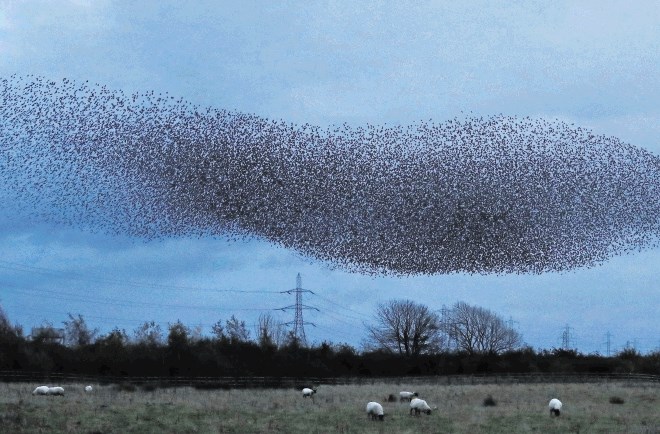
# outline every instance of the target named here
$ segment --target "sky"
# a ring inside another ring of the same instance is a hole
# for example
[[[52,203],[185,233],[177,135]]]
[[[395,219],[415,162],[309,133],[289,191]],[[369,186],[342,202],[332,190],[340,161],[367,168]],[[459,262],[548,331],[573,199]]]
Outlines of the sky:
[[[0,0],[0,76],[36,74],[56,81],[65,78],[102,84],[128,94],[153,90],[179,96],[193,104],[237,111],[298,124],[329,125],[407,125],[424,120],[442,121],[466,115],[489,116],[500,114],[564,120],[660,155],[660,5],[657,1],[619,2],[602,1],[508,2],[352,2],[85,1],[81,0],[15,2]],[[263,312],[283,321],[293,321],[293,310],[277,310],[294,304],[294,295],[281,292],[295,288],[297,272],[301,274],[305,305],[317,308],[304,310],[307,339],[312,343],[327,341],[361,346],[378,304],[393,299],[412,299],[435,310],[462,301],[492,310],[516,328],[534,349],[559,347],[568,326],[571,346],[585,353],[607,353],[608,332],[611,353],[630,345],[644,353],[660,349],[660,249],[653,249],[614,258],[596,267],[561,273],[501,275],[370,276],[343,270],[256,238],[247,240],[178,238],[144,241],[21,219],[8,205],[0,214],[0,303],[12,322],[22,324],[27,332],[47,320],[59,327],[69,313],[80,314],[103,334],[117,326],[129,333],[144,321],[156,321],[164,328],[178,320],[209,333],[211,325],[234,315],[252,327]]]

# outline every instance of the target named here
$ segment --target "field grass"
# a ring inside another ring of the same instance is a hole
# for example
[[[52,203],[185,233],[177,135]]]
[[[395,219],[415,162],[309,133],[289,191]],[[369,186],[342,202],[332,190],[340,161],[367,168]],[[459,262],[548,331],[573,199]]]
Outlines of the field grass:
[[[64,384],[67,393],[64,397],[32,396],[31,392],[38,384],[16,383],[0,383],[0,431],[4,433],[316,433],[504,433],[660,433],[660,386],[628,385],[616,383],[590,384],[533,384],[448,386],[444,385],[412,386],[404,384],[389,384],[326,386],[320,385],[314,399],[303,399],[299,391],[291,389],[227,390],[201,390],[185,387],[164,389],[123,391],[114,386],[94,385],[93,393],[85,394],[82,384]],[[384,402],[389,393],[397,395],[399,390],[415,390],[433,406],[439,407],[432,415],[410,416],[408,403]],[[380,401],[384,406],[386,417],[384,422],[368,420],[365,411],[366,403],[371,400]],[[550,417],[547,404],[552,397],[558,397],[564,404],[561,417]],[[490,395],[496,405],[484,406],[484,400]],[[623,399],[623,405],[609,402],[612,397]]]

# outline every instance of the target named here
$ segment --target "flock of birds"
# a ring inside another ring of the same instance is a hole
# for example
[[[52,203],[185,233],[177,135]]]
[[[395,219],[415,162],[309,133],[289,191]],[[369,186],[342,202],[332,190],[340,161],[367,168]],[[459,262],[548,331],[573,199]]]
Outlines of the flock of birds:
[[[210,107],[202,108],[165,94],[149,92],[129,95],[100,85],[63,79],[55,82],[38,76],[0,78],[0,196],[21,219],[45,221],[145,239],[188,236],[257,237],[346,270],[370,274],[409,275],[447,273],[538,273],[594,266],[616,255],[657,246],[660,233],[660,157],[644,150],[560,121],[506,116],[468,117],[440,122],[420,122],[407,126],[321,127],[294,124]]]

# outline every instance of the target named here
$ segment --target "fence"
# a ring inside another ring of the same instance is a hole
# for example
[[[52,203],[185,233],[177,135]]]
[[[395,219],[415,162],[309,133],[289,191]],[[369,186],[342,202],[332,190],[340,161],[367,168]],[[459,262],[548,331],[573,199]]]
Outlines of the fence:
[[[376,383],[422,385],[458,385],[503,384],[553,383],[598,383],[609,382],[652,385],[660,387],[660,375],[624,373],[597,374],[577,373],[535,373],[489,374],[406,377],[228,377],[224,376],[214,377],[183,377],[179,376],[165,377],[99,376],[72,374],[12,371],[0,371],[0,381],[8,382],[55,383],[61,384],[70,383],[98,383],[112,384],[129,383],[137,385],[157,385],[161,387],[172,387],[189,386],[199,388],[299,388],[311,385],[355,385]]]

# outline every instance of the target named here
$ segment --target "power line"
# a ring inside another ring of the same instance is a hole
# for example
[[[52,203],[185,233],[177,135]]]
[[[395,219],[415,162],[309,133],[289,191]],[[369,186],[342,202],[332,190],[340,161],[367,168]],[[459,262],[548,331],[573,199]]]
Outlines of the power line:
[[[28,288],[8,283],[2,282],[2,286],[13,288],[13,292],[26,293],[36,293],[46,297],[53,298],[61,300],[87,302],[128,307],[132,307],[184,309],[214,310],[237,311],[269,311],[274,310],[271,308],[233,308],[203,305],[186,305],[146,302],[122,300],[110,298],[92,297],[86,294],[85,295],[56,290],[52,290],[32,288]]]
[[[140,319],[132,318],[119,318],[115,317],[83,314],[84,319],[93,319],[98,322],[119,327],[118,322],[138,324],[139,325],[152,321],[158,324],[165,325],[172,323],[171,321],[145,320],[144,318]],[[22,312],[21,316],[43,320],[48,320],[41,315],[36,313]],[[216,323],[211,324],[202,322],[196,322],[190,325],[194,326],[211,327]],[[48,314],[57,314],[65,316],[72,312],[66,312],[53,310],[49,310]],[[256,327],[260,324],[253,323],[245,325],[249,327]],[[13,304],[8,304],[6,305],[16,309],[20,308]]]
[[[130,287],[172,290],[195,291],[203,291],[223,293],[229,292],[234,293],[263,294],[278,294],[282,292],[278,291],[258,290],[246,290],[230,288],[231,289],[221,289],[174,285],[159,284],[118,279],[111,279],[91,276],[85,276],[78,273],[33,266],[1,260],[0,261],[0,268],[16,271],[42,274],[47,275],[54,275],[62,279],[86,282],[115,284]],[[69,273],[72,275],[61,275],[64,273]]]
[[[346,320],[350,321],[351,324],[361,324],[364,322],[364,318],[359,318],[349,315],[346,314],[335,309],[327,307],[326,307],[322,310],[325,312],[333,313],[342,317]]]
[[[113,298],[84,295],[75,293],[58,290],[52,290],[37,288],[29,288],[7,283],[0,283],[6,287],[11,288],[13,293],[33,294],[38,294],[47,298],[51,298],[59,300],[74,301],[89,303],[127,307],[158,308],[183,309],[216,310],[233,311],[267,311],[273,309],[267,308],[234,308],[203,305],[185,305],[135,301],[130,301]],[[360,319],[332,309],[325,309],[325,314],[337,321],[355,328],[355,323],[343,320],[340,316],[350,319]],[[294,306],[287,306],[290,308]],[[332,303],[338,305],[338,303]]]
[[[333,301],[316,293],[312,292],[313,295],[325,301],[341,308],[357,314],[362,316],[362,313],[343,305]],[[362,320],[363,318],[352,317],[359,320]],[[350,316],[346,314],[345,314],[343,315]]]
[[[344,324],[352,327],[356,327],[354,323],[350,323],[330,313],[326,312],[324,313],[333,319],[333,320]]]
[[[74,280],[83,282],[102,283],[108,283],[144,289],[149,288],[167,290],[206,291],[220,293],[269,294],[281,294],[281,291],[265,290],[218,289],[217,289],[149,283],[118,279],[113,279],[85,276],[78,273],[28,265],[4,260],[0,260],[0,268],[16,271],[34,273],[53,276],[66,280]],[[334,301],[315,292],[309,291],[309,293],[328,303],[350,312],[361,315],[361,317],[354,316],[349,314],[335,311],[337,314],[353,320],[359,321],[363,320],[362,313]],[[97,297],[99,303],[132,306],[136,304],[148,305],[148,303],[132,302],[127,302],[114,299],[103,299]],[[81,295],[58,291],[57,295],[77,297]],[[22,286],[23,290],[28,291],[39,291],[50,292],[47,290],[42,290],[34,288],[26,288]],[[178,306],[157,304],[158,307],[180,307]],[[185,308],[196,308],[193,306],[179,306]],[[71,273],[74,275],[61,275],[64,273]],[[19,286],[8,284],[4,285],[17,287]],[[68,299],[71,301],[82,301],[80,300]],[[85,294],[86,301],[90,298]],[[223,310],[231,310],[233,309],[227,308]],[[200,308],[207,308],[204,305]],[[50,293],[56,293],[51,290]]]
[[[205,305],[188,305],[133,301],[114,298],[96,296],[91,298],[88,292],[84,294],[59,290],[45,289],[12,284],[7,282],[1,284],[8,288],[13,288],[13,293],[32,294],[38,294],[50,298],[57,298],[58,300],[77,301],[81,302],[130,307],[192,309],[238,311],[266,311],[272,309],[266,308],[235,308],[217,307]],[[358,312],[343,305],[320,295],[312,291],[304,290],[304,291],[316,296],[326,302],[352,312]],[[27,266],[20,264],[10,263],[29,269],[33,269],[43,274],[58,274],[53,270]],[[361,321],[361,318],[331,309],[326,309],[330,312],[334,312],[338,315],[349,319]],[[229,290],[227,291],[250,293],[256,292],[263,293],[274,293],[281,294],[283,291],[255,291]],[[167,289],[180,289],[183,287],[174,287],[166,285],[144,284],[145,287],[164,287]],[[104,279],[98,279],[100,281],[118,283],[132,283],[127,281]],[[8,268],[20,271],[28,271],[12,267],[0,265],[0,268]],[[337,321],[341,321],[348,325],[353,325],[338,318],[333,316]],[[96,279],[77,279],[81,280],[95,281]],[[296,306],[287,306],[284,310]],[[304,308],[313,308],[305,305]],[[289,293],[295,290],[285,291]]]
[[[344,330],[340,330],[336,328],[325,325],[318,325],[317,328],[322,330],[326,330],[331,332],[338,336],[350,336],[355,339],[357,339],[361,336],[353,332],[348,332]]]

